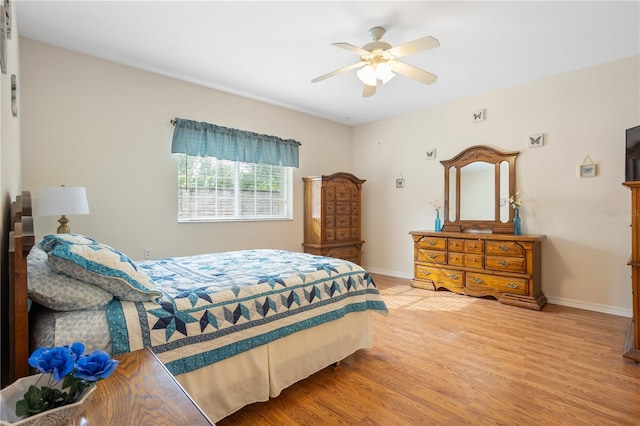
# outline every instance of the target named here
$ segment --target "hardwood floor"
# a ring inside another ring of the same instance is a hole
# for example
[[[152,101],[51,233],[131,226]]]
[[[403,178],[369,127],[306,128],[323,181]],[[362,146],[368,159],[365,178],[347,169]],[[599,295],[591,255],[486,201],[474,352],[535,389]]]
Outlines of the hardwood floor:
[[[339,368],[327,368],[285,390],[280,396],[264,403],[253,404],[218,422],[218,426],[239,425],[610,425],[640,425],[640,365],[623,358],[622,353],[629,318],[547,304],[541,312],[504,305],[494,300],[467,297],[443,291],[434,292],[410,287],[410,281],[372,274],[389,308],[389,316],[374,314],[374,348],[359,351],[344,360]]]

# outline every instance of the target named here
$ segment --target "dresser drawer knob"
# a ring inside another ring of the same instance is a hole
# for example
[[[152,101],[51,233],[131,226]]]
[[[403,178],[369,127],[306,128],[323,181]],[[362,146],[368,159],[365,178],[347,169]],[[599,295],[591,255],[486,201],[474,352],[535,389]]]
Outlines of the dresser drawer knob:
[[[428,245],[433,246],[434,246],[438,243],[436,241],[432,240],[431,239],[428,243]]]
[[[513,289],[516,289],[520,287],[520,284],[512,282],[508,282],[510,283],[505,284],[509,287]]]
[[[508,267],[511,263],[507,261],[503,260],[501,261],[499,261],[498,264],[499,264],[506,267],[507,265]]]
[[[423,271],[423,275],[427,276],[431,274],[431,272],[427,271]]]
[[[504,245],[500,245],[499,248],[500,250],[505,251],[509,251],[509,246]]]
[[[472,279],[471,277],[471,281],[473,281],[475,283],[480,284],[478,283],[482,283],[485,282],[481,279],[477,277],[473,277]]]
[[[428,256],[431,260],[432,258],[432,260],[437,258],[437,255],[433,254],[429,254]]]
[[[456,274],[451,274],[450,273],[449,278],[453,280],[456,280],[460,277]]]

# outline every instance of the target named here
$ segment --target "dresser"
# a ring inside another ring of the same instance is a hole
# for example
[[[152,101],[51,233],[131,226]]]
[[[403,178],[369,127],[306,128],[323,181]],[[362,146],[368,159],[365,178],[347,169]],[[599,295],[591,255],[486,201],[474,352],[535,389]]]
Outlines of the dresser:
[[[351,174],[342,172],[329,175],[304,177],[304,252],[319,255],[338,258],[361,264],[361,249],[364,242],[361,238],[361,191],[364,181]]]
[[[531,309],[540,310],[547,301],[541,289],[541,242],[547,237],[539,235],[524,235],[422,231],[412,231],[411,235],[414,243],[414,276],[411,286],[432,290],[444,288],[456,293],[477,297],[492,296],[502,303]]]
[[[632,302],[632,318],[629,325],[623,356],[636,362],[640,363],[640,218],[638,214],[640,210],[640,181],[628,181],[623,184],[631,189],[631,221],[631,257],[628,264],[631,266]]]

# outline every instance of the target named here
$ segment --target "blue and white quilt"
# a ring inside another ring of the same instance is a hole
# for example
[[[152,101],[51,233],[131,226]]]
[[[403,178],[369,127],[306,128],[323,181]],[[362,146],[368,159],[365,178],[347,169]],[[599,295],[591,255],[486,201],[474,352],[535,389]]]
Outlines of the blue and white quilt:
[[[149,346],[173,374],[185,373],[267,343],[301,330],[307,329],[345,316],[350,312],[371,310],[386,314],[387,309],[370,275],[358,265],[344,260],[279,250],[260,249],[145,261],[138,264],[163,294],[156,302],[130,302],[112,301],[107,308],[113,356]]]

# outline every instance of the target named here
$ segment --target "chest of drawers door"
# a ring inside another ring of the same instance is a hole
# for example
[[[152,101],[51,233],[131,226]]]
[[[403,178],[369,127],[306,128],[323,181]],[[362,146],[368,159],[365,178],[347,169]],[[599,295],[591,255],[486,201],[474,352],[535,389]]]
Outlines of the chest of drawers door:
[[[547,237],[539,235],[481,234],[452,232],[415,231],[411,233],[414,245],[414,276],[412,286],[432,290],[443,288],[456,293],[479,297],[490,296],[495,298],[501,303],[538,310],[547,302],[541,288],[541,243]]]

